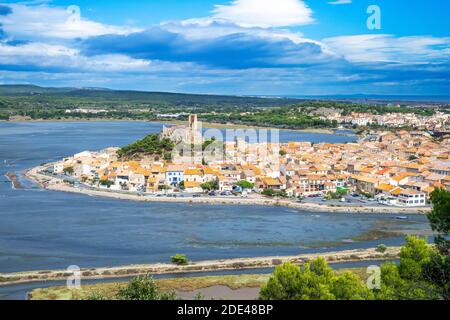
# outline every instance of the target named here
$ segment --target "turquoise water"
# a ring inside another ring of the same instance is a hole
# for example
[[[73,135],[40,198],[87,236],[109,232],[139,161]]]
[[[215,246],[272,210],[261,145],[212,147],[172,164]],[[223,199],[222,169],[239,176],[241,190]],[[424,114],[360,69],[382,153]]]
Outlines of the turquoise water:
[[[367,215],[318,213],[308,213],[286,208],[249,206],[221,206],[174,204],[141,203],[40,190],[31,183],[21,178],[26,188],[22,190],[13,190],[10,183],[3,175],[10,170],[19,175],[25,169],[88,149],[95,150],[110,146],[122,146],[150,133],[161,130],[162,124],[127,122],[63,123],[2,123],[0,125],[0,272],[51,269],[64,269],[71,265],[83,267],[111,266],[138,263],[167,262],[170,256],[179,253],[187,254],[191,260],[195,260],[272,255],[284,255],[354,248],[372,247],[379,243],[402,244],[402,237],[379,240],[350,243],[347,240],[372,230],[421,230],[427,228],[426,216],[412,216],[409,221],[396,221],[392,216],[371,214]],[[290,131],[281,133],[282,139],[300,141],[310,139],[312,135]],[[332,135],[313,135],[317,142],[333,142],[344,137]]]

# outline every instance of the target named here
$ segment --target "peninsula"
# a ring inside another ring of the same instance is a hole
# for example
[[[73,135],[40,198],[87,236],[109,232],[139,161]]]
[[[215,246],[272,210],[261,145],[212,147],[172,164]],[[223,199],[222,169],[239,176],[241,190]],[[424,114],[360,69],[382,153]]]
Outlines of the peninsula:
[[[85,151],[52,163],[39,166],[26,172],[26,176],[49,190],[80,193],[89,195],[139,201],[284,206],[312,211],[379,213],[426,213],[430,211],[429,196],[436,188],[450,188],[450,139],[436,140],[424,131],[400,131],[396,133],[372,131],[356,143],[337,144],[325,143],[261,141],[259,136],[252,142],[253,132],[237,130],[243,137],[235,133],[232,139],[213,136],[205,137],[196,115],[190,115],[188,124],[169,127],[158,135],[151,135],[122,148],[109,148],[99,151]]]

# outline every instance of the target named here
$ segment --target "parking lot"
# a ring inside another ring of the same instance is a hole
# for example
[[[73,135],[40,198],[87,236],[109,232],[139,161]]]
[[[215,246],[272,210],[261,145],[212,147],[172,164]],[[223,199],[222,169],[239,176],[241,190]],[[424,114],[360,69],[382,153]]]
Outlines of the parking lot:
[[[386,206],[395,207],[388,205],[379,203],[376,199],[368,199],[363,196],[355,196],[349,195],[345,197],[345,203],[338,199],[327,200],[323,196],[317,197],[306,197],[301,200],[302,203],[308,203],[330,205],[337,206],[358,207],[362,206],[379,207],[388,207]]]

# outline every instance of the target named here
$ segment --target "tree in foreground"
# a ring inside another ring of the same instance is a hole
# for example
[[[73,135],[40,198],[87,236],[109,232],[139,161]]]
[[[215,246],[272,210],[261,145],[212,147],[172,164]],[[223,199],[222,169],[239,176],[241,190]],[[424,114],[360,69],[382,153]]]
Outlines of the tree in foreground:
[[[432,230],[438,234],[435,240],[436,245],[442,255],[446,256],[450,256],[450,240],[449,236],[450,232],[450,192],[442,189],[436,189],[431,195],[431,200],[433,204],[433,208],[432,212],[428,216]]]
[[[433,210],[428,216],[432,230],[438,234],[435,238],[435,242],[438,252],[434,251],[431,255],[428,263],[424,266],[423,275],[425,279],[434,285],[442,299],[450,300],[450,192],[442,189],[437,189],[431,194],[431,198],[433,205]]]
[[[380,300],[423,300],[438,299],[438,295],[436,291],[436,287],[423,276],[424,268],[429,262],[431,256],[435,250],[432,246],[428,245],[426,239],[412,236],[407,236],[405,245],[401,249],[399,266],[392,262],[381,265],[381,286],[380,290],[375,290],[376,298]]]
[[[155,282],[153,278],[146,276],[140,276],[131,280],[126,287],[120,288],[116,296],[118,300],[176,300],[176,295],[173,291],[169,292],[162,292],[158,286]]]
[[[393,264],[384,265],[382,268],[382,288],[378,294],[381,299],[428,299],[450,300],[450,241],[449,237],[450,231],[450,192],[442,189],[437,189],[432,193],[431,198],[433,205],[433,210],[428,216],[432,230],[438,235],[435,238],[435,246],[431,246],[427,244],[426,239],[422,239],[415,237],[408,237],[406,244],[401,250],[400,263],[398,267]]]
[[[276,268],[274,273],[267,283],[261,290],[260,295],[260,299],[265,300],[370,300],[374,298],[373,294],[357,276],[350,273],[346,273],[342,275],[336,275],[323,258],[318,258],[302,267],[288,263],[282,265]]]

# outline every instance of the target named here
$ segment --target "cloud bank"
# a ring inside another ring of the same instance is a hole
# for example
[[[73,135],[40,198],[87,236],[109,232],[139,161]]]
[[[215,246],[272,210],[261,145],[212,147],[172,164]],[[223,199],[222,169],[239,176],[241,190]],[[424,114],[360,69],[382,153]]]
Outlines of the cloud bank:
[[[315,22],[314,13],[302,0],[236,0],[224,5],[216,5],[209,16],[180,21],[170,21],[142,28],[101,23],[87,19],[65,8],[42,4],[33,5],[19,4],[0,5],[0,75],[3,81],[13,83],[29,81],[45,85],[109,86],[117,88],[238,94],[307,94],[377,92],[413,93],[443,91],[449,87],[450,71],[450,37],[415,36],[401,37],[390,34],[362,34],[335,36],[323,39],[308,39],[300,32],[301,26]],[[336,1],[332,4],[342,4],[349,1]]]

